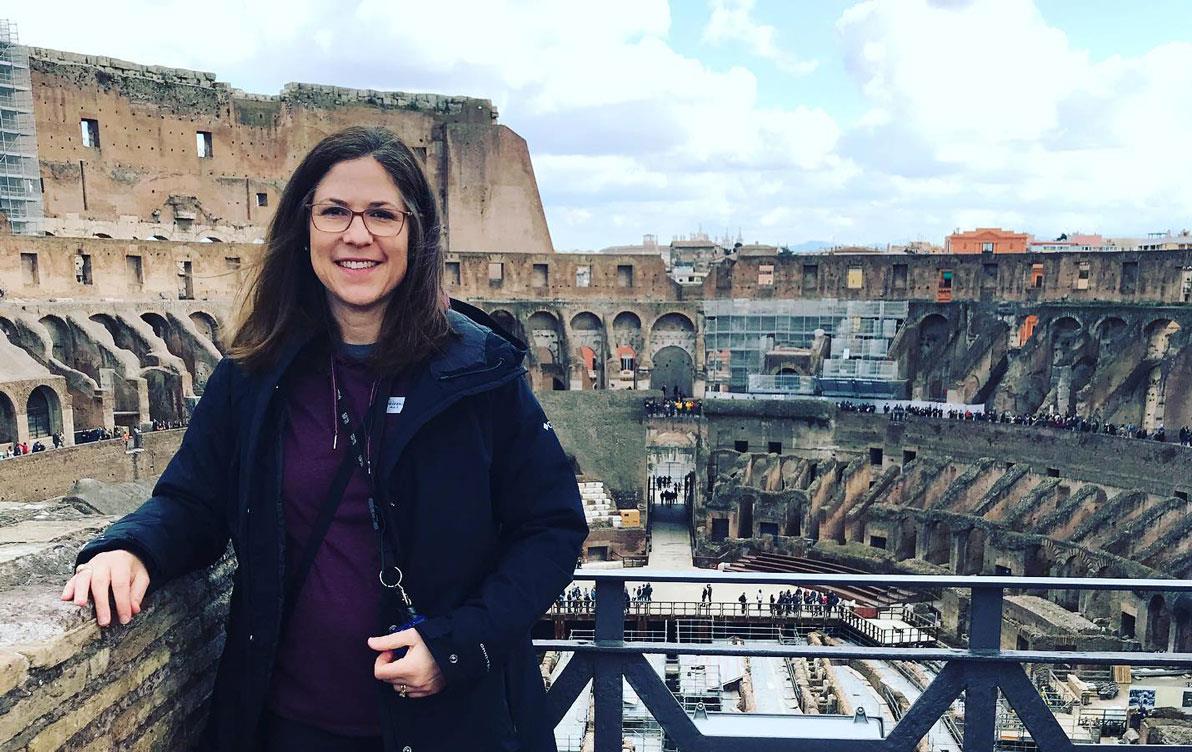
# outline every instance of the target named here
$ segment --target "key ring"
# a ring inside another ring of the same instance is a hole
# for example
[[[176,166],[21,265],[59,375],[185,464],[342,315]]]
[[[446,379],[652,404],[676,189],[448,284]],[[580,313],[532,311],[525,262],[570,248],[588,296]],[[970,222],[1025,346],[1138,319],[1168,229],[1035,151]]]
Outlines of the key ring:
[[[380,570],[378,576],[381,584],[388,589],[397,589],[403,602],[409,605],[410,601],[408,596],[401,584],[404,577],[403,571],[395,564],[392,568],[397,574],[396,582],[392,583],[388,583],[384,577],[384,569]]]

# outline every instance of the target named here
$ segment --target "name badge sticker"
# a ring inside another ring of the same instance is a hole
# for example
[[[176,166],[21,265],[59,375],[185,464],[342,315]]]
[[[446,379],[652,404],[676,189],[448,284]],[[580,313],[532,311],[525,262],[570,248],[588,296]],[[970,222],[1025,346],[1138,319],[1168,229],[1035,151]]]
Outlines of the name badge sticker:
[[[386,412],[389,414],[398,414],[403,410],[406,398],[403,396],[391,396],[388,400]]]

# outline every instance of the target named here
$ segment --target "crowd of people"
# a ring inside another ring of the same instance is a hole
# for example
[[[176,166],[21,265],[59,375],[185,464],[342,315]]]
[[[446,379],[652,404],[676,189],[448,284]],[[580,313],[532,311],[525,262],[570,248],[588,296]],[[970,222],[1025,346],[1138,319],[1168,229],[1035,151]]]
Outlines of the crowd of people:
[[[680,479],[667,475],[659,476],[654,476],[650,489],[652,501],[656,501],[668,506],[676,505],[682,497],[684,503],[690,502],[691,498],[692,482],[695,472],[689,472],[684,478]]]
[[[963,410],[938,406],[894,405],[885,404],[881,409],[884,414],[896,417],[900,414],[939,419],[993,423],[1052,428],[1084,433],[1094,433],[1164,442],[1171,440],[1164,426],[1149,430],[1136,424],[1119,424],[1058,413],[1045,413],[1022,415],[1009,412]],[[837,402],[837,408],[844,412],[877,413],[877,405],[870,403],[856,403],[849,401]],[[1192,446],[1192,426],[1184,426],[1179,429],[1176,439],[1182,446]]]
[[[680,397],[673,399],[668,398],[660,399],[649,398],[645,402],[645,412],[647,417],[694,417],[702,414],[702,406],[700,401],[689,397],[685,398]]]
[[[80,430],[74,433],[75,445],[110,440],[122,440],[128,448],[139,448],[141,444],[140,440],[143,433],[140,428],[129,429],[123,426],[116,426],[113,431],[103,427]],[[49,437],[50,445],[41,440],[7,443],[0,446],[0,460],[38,453],[67,446],[61,433],[54,433]],[[157,420],[152,421],[149,431],[157,431],[179,429],[187,427],[188,419],[171,421]]]
[[[778,594],[771,594],[767,603],[763,596],[762,590],[758,589],[755,600],[758,614],[762,614],[768,605],[769,615],[774,617],[807,614],[814,616],[833,616],[838,607],[843,611],[851,610],[856,604],[851,601],[844,601],[833,591],[824,592],[798,587],[793,590],[786,589]],[[749,598],[743,591],[738,598],[742,614],[746,616],[749,612]],[[711,600],[710,585],[704,589],[710,604]]]

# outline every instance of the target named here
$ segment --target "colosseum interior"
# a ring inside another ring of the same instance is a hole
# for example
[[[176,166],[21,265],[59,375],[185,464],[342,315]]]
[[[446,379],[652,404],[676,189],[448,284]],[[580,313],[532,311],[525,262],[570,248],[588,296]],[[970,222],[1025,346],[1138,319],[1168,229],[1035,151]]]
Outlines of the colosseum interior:
[[[1192,448],[1176,437],[1192,420],[1192,251],[981,255],[728,254],[700,282],[676,281],[662,254],[553,253],[526,142],[500,123],[491,102],[294,84],[277,96],[240,93],[207,74],[34,48],[27,57],[44,214],[39,233],[0,234],[0,449],[61,439],[64,446],[0,461],[0,750],[186,749],[197,736],[219,651],[234,560],[168,585],[132,625],[99,630],[93,617],[56,600],[80,544],[141,502],[179,444],[184,423],[226,347],[238,290],[257,260],[273,203],[295,161],[318,137],[350,122],[387,124],[416,146],[449,217],[445,278],[450,294],[485,309],[506,330],[529,344],[528,375],[584,484],[591,529],[584,558],[592,567],[652,566],[676,541],[692,567],[763,571],[1188,579],[1192,574]],[[1021,589],[1005,595],[1003,649],[1192,653],[1192,598],[1182,592]],[[806,712],[851,714],[877,696],[878,714],[892,712],[895,682],[864,660],[849,668],[869,690],[852,689],[839,662],[776,658],[791,703]],[[1032,676],[1074,741],[1127,733],[1128,705],[1089,724],[1103,667],[1041,665]],[[1159,687],[1159,707],[1139,728],[1151,744],[1191,740],[1189,668],[1160,675],[1126,665],[1111,674],[1119,685]],[[967,644],[971,603],[963,588],[945,588],[907,607],[943,647]],[[738,677],[715,686],[716,703],[741,709],[764,707],[762,659],[717,665]],[[962,417],[972,410],[989,415],[1059,415],[1123,427],[1119,434]],[[787,378],[795,385],[785,399],[749,399],[747,386]],[[698,402],[699,411],[659,412],[660,399],[676,390]],[[565,609],[543,618],[544,635],[565,636],[576,625]],[[786,325],[817,329],[800,344],[775,343],[772,332]],[[661,505],[660,477],[687,478],[677,504]],[[841,637],[799,625],[790,639],[832,641]],[[922,414],[893,405],[960,411],[961,417]],[[946,733],[919,749],[960,749]],[[581,719],[577,729],[580,749],[592,733]],[[102,438],[136,429],[136,441]]]

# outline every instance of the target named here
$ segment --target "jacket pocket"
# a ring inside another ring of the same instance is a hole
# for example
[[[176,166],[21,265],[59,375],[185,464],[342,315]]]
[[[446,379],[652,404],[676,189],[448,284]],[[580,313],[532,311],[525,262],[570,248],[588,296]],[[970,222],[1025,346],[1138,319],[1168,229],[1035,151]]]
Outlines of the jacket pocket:
[[[489,674],[472,686],[449,688],[440,694],[423,699],[403,700],[388,688],[389,700],[385,703],[386,723],[392,722],[399,738],[410,738],[412,747],[420,752],[456,752],[461,749],[470,752],[519,752],[523,749],[511,716],[504,671]]]

